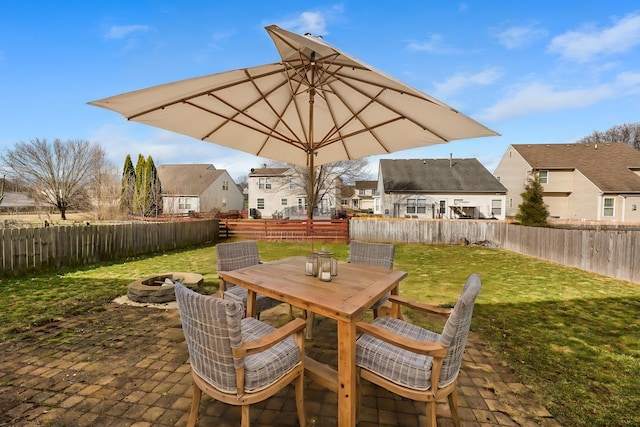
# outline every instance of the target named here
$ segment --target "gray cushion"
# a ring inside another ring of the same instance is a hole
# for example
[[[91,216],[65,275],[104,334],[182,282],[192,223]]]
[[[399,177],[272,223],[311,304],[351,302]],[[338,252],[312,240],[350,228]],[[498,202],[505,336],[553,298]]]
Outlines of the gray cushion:
[[[253,318],[243,319],[244,307],[238,301],[199,294],[177,283],[175,289],[183,330],[189,353],[191,367],[195,373],[217,389],[226,393],[237,393],[236,376],[236,368],[245,368],[245,391],[250,392],[265,388],[283,376],[301,361],[301,354],[292,336],[287,338],[269,349],[254,355],[238,358],[233,357],[232,349],[241,346],[244,342],[264,336],[276,329]]]
[[[442,334],[438,334],[420,327],[398,319],[387,317],[374,320],[373,324],[405,337],[424,342],[440,342],[444,347],[448,347],[438,381],[439,387],[443,387],[455,381],[458,375],[470,326],[474,304],[480,290],[481,280],[477,274],[471,274],[467,280],[460,296],[446,323]],[[356,364],[380,376],[403,386],[419,390],[430,389],[432,358],[402,349],[379,339],[364,334],[356,341]]]

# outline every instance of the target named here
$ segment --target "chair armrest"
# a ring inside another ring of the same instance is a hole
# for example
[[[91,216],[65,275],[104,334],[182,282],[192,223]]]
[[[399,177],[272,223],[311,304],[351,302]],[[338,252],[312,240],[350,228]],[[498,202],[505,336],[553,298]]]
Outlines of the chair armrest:
[[[250,341],[244,342],[240,347],[232,349],[234,357],[243,357],[263,351],[271,347],[291,335],[300,333],[301,335],[306,326],[306,320],[299,318],[297,318],[272,332],[258,339]]]
[[[388,301],[414,309],[439,315],[446,316],[450,315],[452,310],[449,308],[445,308],[433,305],[421,303],[407,299],[407,298],[396,295],[391,295]]]
[[[388,330],[372,324],[364,322],[358,322],[356,325],[357,328],[367,334],[384,341],[409,351],[434,357],[436,359],[443,359],[446,355],[448,348],[443,346],[439,343],[435,342],[423,342],[408,338],[394,333]]]

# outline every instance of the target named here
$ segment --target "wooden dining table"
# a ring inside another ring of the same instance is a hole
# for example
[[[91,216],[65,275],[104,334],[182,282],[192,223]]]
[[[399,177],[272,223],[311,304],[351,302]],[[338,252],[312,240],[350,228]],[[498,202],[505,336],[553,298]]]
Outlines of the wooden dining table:
[[[337,371],[308,357],[305,358],[305,376],[338,393],[338,427],[355,427],[356,419],[356,369],[355,360],[356,322],[360,320],[362,314],[389,291],[397,295],[399,283],[408,275],[405,271],[385,269],[357,264],[339,262],[338,267],[338,274],[327,282],[305,274],[306,257],[293,257],[276,261],[252,266],[231,271],[219,271],[220,279],[248,289],[247,308],[247,316],[255,316],[255,294],[259,293],[314,313],[336,320],[338,341],[337,345],[338,357]]]

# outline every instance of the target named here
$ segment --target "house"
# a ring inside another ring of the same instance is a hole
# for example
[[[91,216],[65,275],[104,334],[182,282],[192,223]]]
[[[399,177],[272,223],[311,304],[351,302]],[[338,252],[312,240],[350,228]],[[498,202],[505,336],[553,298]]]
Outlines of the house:
[[[373,214],[375,209],[375,202],[380,200],[377,196],[378,188],[378,181],[372,180],[361,180],[355,182],[355,185],[353,189],[353,193],[350,198],[349,203],[349,207],[352,209],[370,213]],[[344,194],[343,199],[344,201]]]
[[[341,206],[343,210],[352,209],[352,200],[355,194],[355,186],[352,186],[344,184],[341,189]]]
[[[163,213],[168,214],[195,213],[205,213],[219,210],[221,211],[242,210],[244,198],[241,190],[235,183],[226,170],[216,168],[210,164],[169,164],[156,167],[162,188],[163,206]]]
[[[16,212],[32,210],[37,207],[37,203],[26,194],[25,193],[11,192],[3,192],[0,196],[0,211],[5,212]]]
[[[399,218],[403,217],[416,218],[476,218],[505,219],[506,188],[476,159],[448,158],[450,159],[384,159],[379,162],[378,190],[380,197],[381,214],[385,217]]]
[[[544,190],[543,199],[552,218],[568,220],[595,220],[640,222],[640,152],[625,143],[590,143],[588,144],[532,144],[510,145],[493,173],[508,190],[508,198],[506,212],[507,216],[515,216],[522,201],[521,195],[529,177],[538,177]]]
[[[249,210],[251,216],[265,218],[279,218],[302,219],[307,217],[307,185],[294,168],[261,168],[250,170],[248,187],[249,195]],[[337,175],[324,180],[327,184],[320,190],[320,199],[314,211],[314,218],[325,216],[332,216],[341,204],[341,193],[342,181]]]

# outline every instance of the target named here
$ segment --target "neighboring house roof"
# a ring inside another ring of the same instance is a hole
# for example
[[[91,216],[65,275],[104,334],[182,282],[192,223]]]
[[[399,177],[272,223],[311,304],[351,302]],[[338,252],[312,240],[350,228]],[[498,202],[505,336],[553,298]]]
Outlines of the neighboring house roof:
[[[633,172],[640,170],[640,152],[624,143],[579,144],[524,144],[512,145],[531,167],[536,170],[570,170],[575,169],[579,171],[603,192],[612,192],[619,193],[640,191],[640,176]]]
[[[249,175],[253,177],[266,176],[280,176],[285,174],[291,168],[254,168]]]
[[[392,192],[457,193],[506,193],[507,189],[475,158],[465,159],[380,159],[380,168],[383,179],[384,192]]]
[[[162,187],[162,193],[168,195],[200,195],[217,179],[227,171],[222,169],[218,170],[213,165],[207,164],[187,164],[183,165],[179,164],[161,165],[157,167],[158,174]]]
[[[355,188],[358,189],[376,189],[378,184],[378,180],[363,180],[359,181],[355,181]]]
[[[347,185],[343,185],[341,188],[341,196],[343,199],[350,198],[355,194],[355,187]]]

